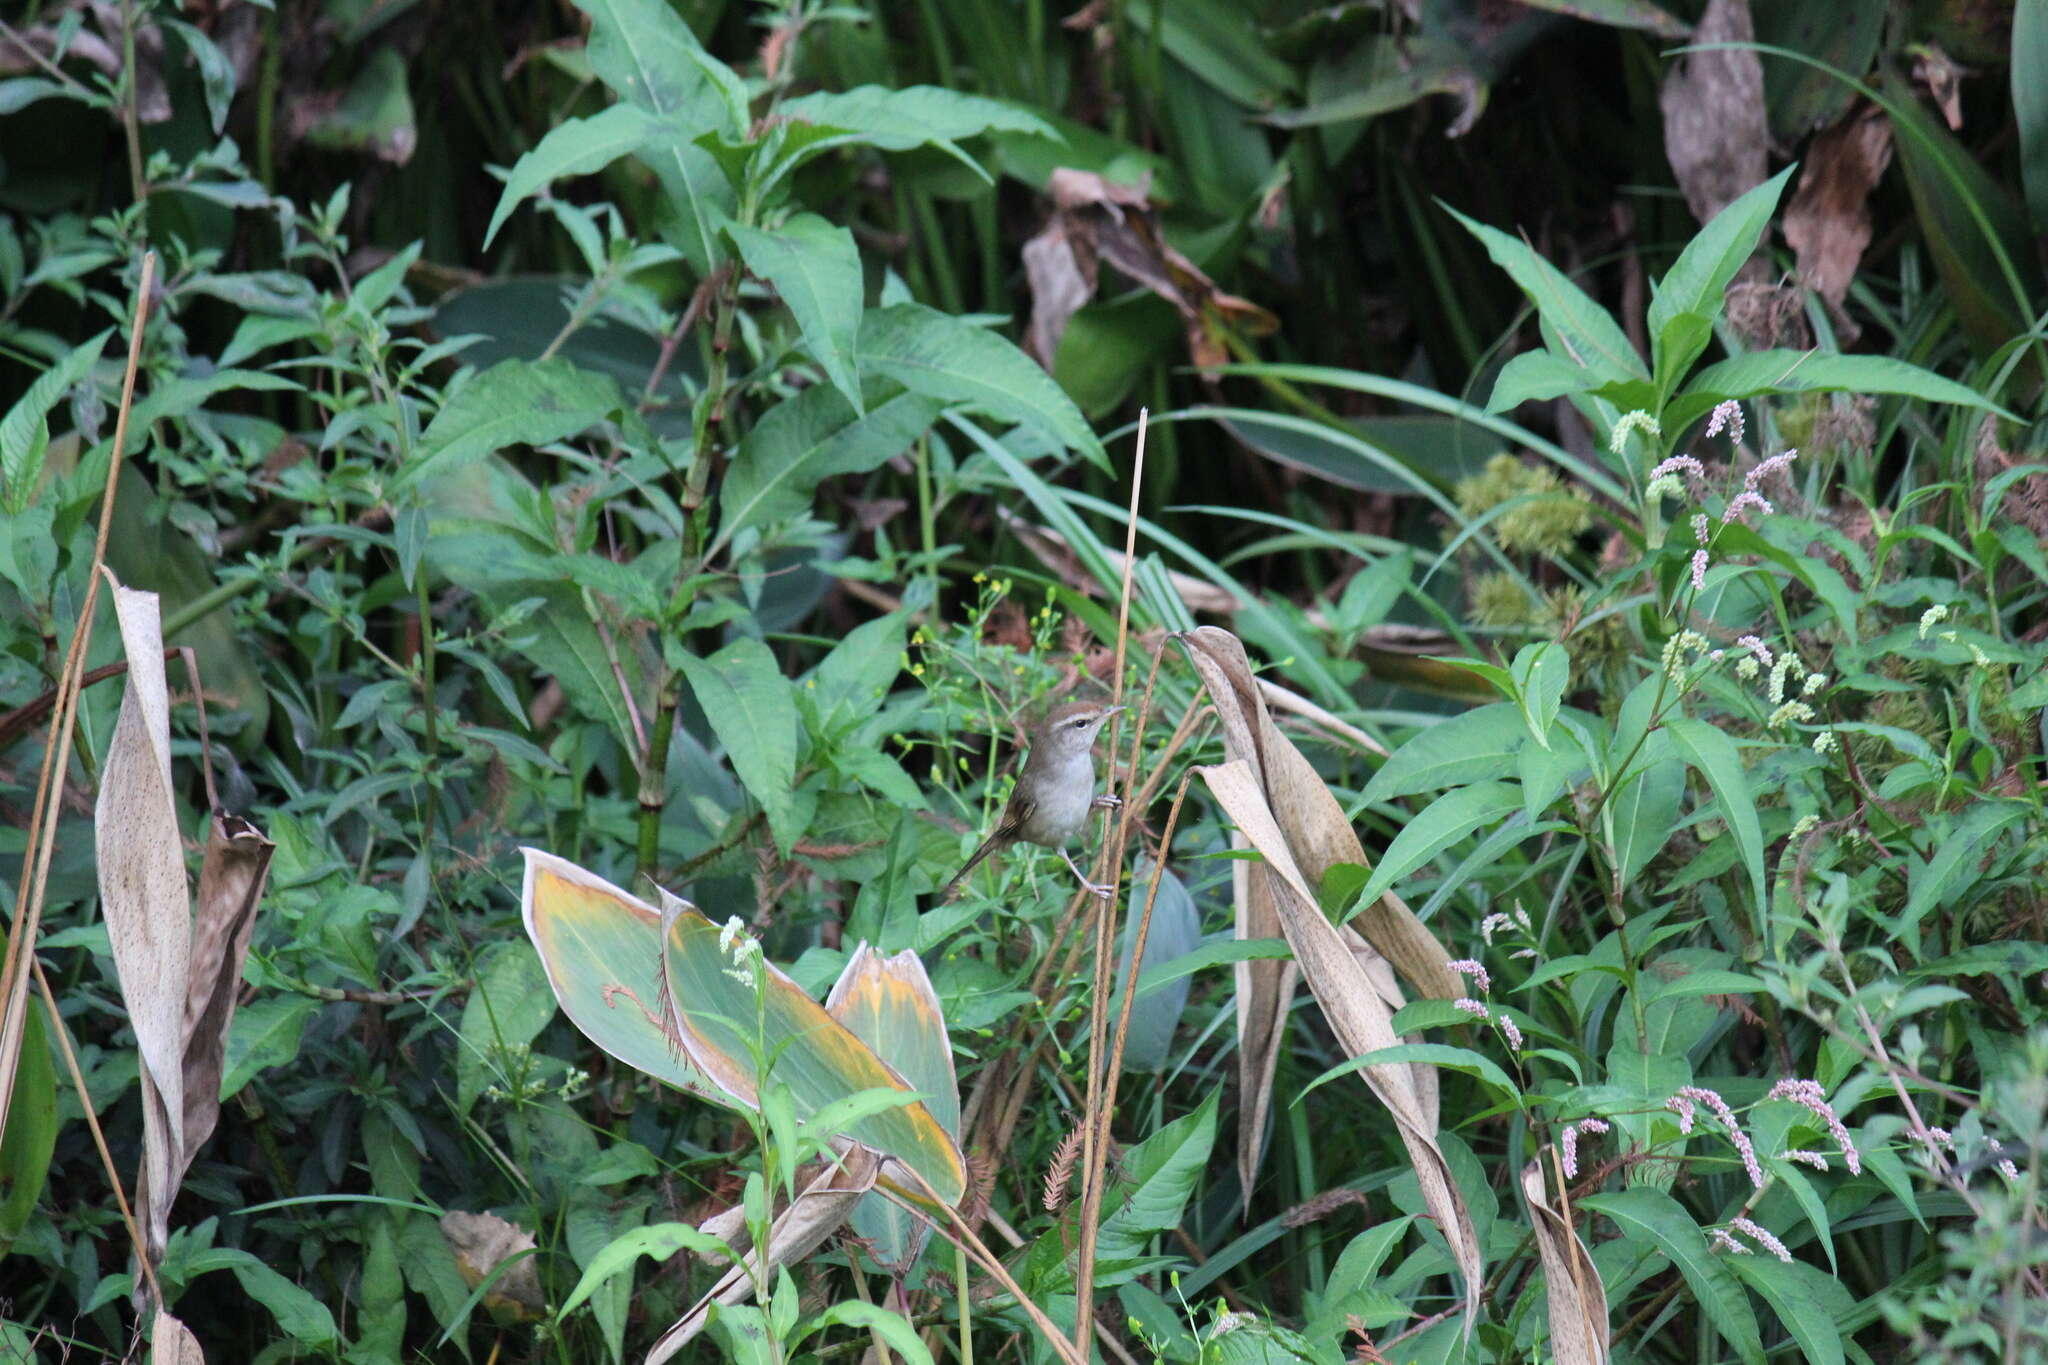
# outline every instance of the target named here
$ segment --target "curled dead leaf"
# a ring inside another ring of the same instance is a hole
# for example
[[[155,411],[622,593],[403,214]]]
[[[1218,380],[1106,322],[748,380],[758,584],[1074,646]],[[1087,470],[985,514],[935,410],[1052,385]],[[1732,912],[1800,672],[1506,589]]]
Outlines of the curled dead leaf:
[[[1679,60],[1660,91],[1667,156],[1691,212],[1702,224],[1766,177],[1768,128],[1761,59],[1753,49],[1719,47],[1692,51]],[[1710,0],[1692,36],[1696,45],[1753,43],[1754,31],[1748,0]]]
[[[1050,371],[1068,320],[1097,293],[1101,261],[1171,304],[1181,318],[1190,354],[1200,368],[1211,369],[1229,360],[1222,334],[1227,327],[1265,336],[1278,328],[1278,318],[1259,305],[1223,291],[1189,259],[1166,241],[1145,181],[1134,186],[1112,182],[1097,173],[1062,167],[1054,170],[1047,183],[1055,208],[1047,223],[1022,249],[1034,307],[1026,348]]]
[[[1845,346],[1854,340],[1859,330],[1840,308],[1873,233],[1868,198],[1892,158],[1891,123],[1874,105],[1852,111],[1813,140],[1795,192],[1784,217],[1784,234],[1797,253],[1797,270],[1801,283],[1823,296]]]
[[[483,1283],[500,1265],[516,1255],[522,1257],[495,1279],[483,1302],[495,1315],[521,1321],[537,1319],[546,1308],[532,1254],[537,1249],[534,1237],[525,1230],[496,1215],[452,1210],[442,1215],[439,1225],[456,1261],[459,1274],[472,1289]]]

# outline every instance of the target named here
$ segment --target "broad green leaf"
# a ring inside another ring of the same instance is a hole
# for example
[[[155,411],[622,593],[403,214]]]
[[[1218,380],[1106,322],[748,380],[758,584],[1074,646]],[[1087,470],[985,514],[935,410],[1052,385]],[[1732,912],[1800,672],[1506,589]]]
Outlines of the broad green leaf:
[[[1570,658],[1563,645],[1552,640],[1525,645],[1516,655],[1509,668],[1516,685],[1517,704],[1526,723],[1529,735],[1544,749],[1550,749],[1549,735],[1570,676]]]
[[[398,488],[423,478],[444,475],[514,444],[538,445],[571,437],[602,421],[624,406],[617,383],[611,377],[586,371],[559,357],[537,362],[507,360],[471,377],[446,401],[422,435],[415,460],[400,471],[393,485]]]
[[[818,92],[784,101],[777,110],[784,117],[858,134],[863,142],[886,151],[906,151],[925,145],[951,144],[989,131],[1057,139],[1058,133],[1035,113],[1003,102],[934,86],[919,85],[893,89],[867,84],[844,92]]]
[[[1706,1322],[1722,1335],[1745,1362],[1760,1365],[1764,1358],[1758,1324],[1745,1294],[1718,1258],[1710,1254],[1705,1237],[1691,1215],[1671,1196],[1659,1190],[1640,1187],[1581,1197],[1578,1208],[1606,1215],[1621,1229],[1624,1239],[1667,1257],[1686,1282]]]
[[[1517,784],[1485,780],[1453,790],[1433,802],[1399,830],[1354,905],[1357,910],[1373,905],[1388,889],[1451,846],[1483,826],[1502,819],[1522,806],[1521,792]]]
[[[1755,907],[1767,905],[1763,840],[1755,803],[1739,753],[1730,737],[1711,724],[1688,718],[1673,718],[1663,727],[1687,762],[1701,773],[1718,799],[1718,815],[1734,839],[1750,874]]]
[[[575,0],[591,20],[591,35],[586,51],[593,72],[624,100],[663,117],[683,115],[691,137],[707,129],[735,137],[743,135],[748,125],[749,102],[744,85],[736,73],[705,50],[681,15],[664,0]]]
[[[829,1305],[819,1316],[820,1325],[841,1325],[866,1331],[893,1350],[909,1365],[933,1365],[930,1350],[916,1328],[901,1315],[877,1304],[856,1300],[846,1300]]]
[[[811,355],[858,414],[863,406],[857,368],[856,349],[862,318],[863,281],[860,257],[851,232],[814,214],[797,214],[772,232],[730,223],[727,229],[750,272],[772,285],[795,319]]]
[[[1858,1305],[1839,1279],[1803,1262],[1784,1263],[1770,1256],[1729,1256],[1725,1264],[1764,1299],[1799,1346],[1810,1365],[1844,1365],[1842,1342],[1848,1340]]]
[[[1976,390],[1901,360],[1885,356],[1840,354],[1815,351],[1768,350],[1749,353],[1716,363],[1697,373],[1666,412],[1665,430],[1681,431],[1723,401],[1763,395],[1818,391],[1844,391],[1893,394],[1989,410],[2007,416],[2003,409]]]
[[[40,478],[49,440],[47,414],[65,394],[91,371],[111,334],[111,327],[74,349],[36,378],[0,421],[0,511],[11,517],[27,509]]]
[[[916,952],[907,949],[887,959],[866,943],[859,943],[827,1000],[825,1010],[871,1048],[915,1090],[925,1095],[924,1105],[949,1135],[959,1138],[960,1103],[951,1047],[938,997]],[[905,1211],[880,1192],[870,1190],[855,1207],[851,1221],[874,1263],[900,1276],[908,1274],[928,1239],[929,1224]]]
[[[734,189],[715,159],[694,141],[706,131],[739,140],[749,125],[748,100],[736,75],[704,50],[680,15],[664,0],[578,0],[591,19],[591,35],[585,50],[593,72],[625,101],[661,119],[664,130],[642,146],[640,158],[654,169],[663,187],[667,210],[658,225],[664,238],[684,254],[700,278],[725,260],[719,234],[737,205]]]
[[[743,438],[720,493],[721,522],[713,553],[744,530],[800,516],[810,509],[812,493],[823,478],[872,470],[915,443],[944,409],[945,401],[920,393],[899,391],[858,414],[835,387],[815,385],[775,405]]]
[[[1657,285],[1656,294],[1649,307],[1646,320],[1654,343],[1659,345],[1666,330],[1680,315],[1693,314],[1710,319],[1720,314],[1726,289],[1742,265],[1754,254],[1762,240],[1788,180],[1797,166],[1788,166],[1776,176],[1757,185],[1729,203],[1695,235]]]
[[[1487,411],[1495,413],[1509,410],[1527,401],[1542,401],[1584,392],[1602,384],[1601,376],[1591,369],[1558,356],[1547,350],[1537,349],[1516,356],[1499,371],[1487,401]]]
[[[862,323],[860,343],[862,369],[887,375],[914,392],[976,409],[1000,420],[1028,425],[1088,458],[1106,472],[1112,471],[1108,456],[1081,412],[1044,370],[1010,342],[995,333],[921,304],[900,304],[867,312]]]
[[[680,1251],[728,1260],[734,1248],[686,1223],[666,1222],[632,1229],[615,1238],[591,1257],[574,1289],[556,1312],[557,1321],[564,1319],[613,1276],[629,1271],[643,1255],[660,1265]]]
[[[1416,32],[1399,36],[1383,35],[1368,38],[1347,64],[1342,82],[1330,82],[1335,92],[1321,97],[1313,86],[1303,107],[1278,110],[1260,120],[1272,126],[1291,129],[1353,123],[1416,105],[1434,95],[1455,95],[1465,104],[1459,114],[1459,122],[1474,121],[1484,109],[1488,89],[1486,79],[1475,67],[1472,50],[1455,42]]]
[[[917,1093],[858,1037],[759,953],[759,944],[741,932],[723,931],[686,903],[669,897],[665,901],[669,920],[662,957],[674,1022],[690,1059],[740,1103],[757,1106],[765,1068],[787,1096],[796,1122],[808,1121],[828,1105],[869,1090]],[[842,1134],[900,1162],[947,1205],[957,1205],[965,1191],[965,1173],[958,1146],[922,1101],[888,1107],[848,1123]],[[914,1181],[905,1192],[920,1192]]]
[[[459,1047],[456,1055],[457,1115],[467,1116],[485,1086],[503,1075],[508,1054],[531,1043],[554,1016],[555,1002],[544,988],[548,977],[541,963],[521,944],[506,939],[480,957],[475,984],[466,1001],[459,1030]]]
[[[512,167],[482,243],[488,248],[497,231],[518,205],[555,180],[573,176],[588,175],[639,149],[660,125],[657,119],[640,106],[621,102],[590,118],[567,120],[552,129]]]
[[[1179,1227],[1187,1203],[1204,1175],[1215,1138],[1219,1091],[1213,1091],[1197,1110],[1165,1125],[1124,1154],[1121,1164],[1122,1181],[1111,1192],[1097,1244],[1098,1262],[1125,1260],[1141,1254],[1150,1237]]]
[[[1620,787],[1603,807],[1602,822],[1606,827],[1621,885],[1628,887],[1669,840],[1676,827],[1685,789],[1685,765],[1662,730],[1651,734]]]
[[[260,371],[236,369],[221,369],[203,377],[181,377],[156,381],[146,398],[138,399],[132,410],[128,435],[128,454],[133,454],[146,444],[152,424],[169,418],[182,417],[202,407],[207,400],[221,393],[246,391],[269,392],[291,392],[300,390],[302,385],[285,377]]]
[[[1482,241],[1493,261],[1509,273],[1534,306],[1546,331],[1557,338],[1549,347],[1564,360],[1590,369],[1600,382],[1650,377],[1641,360],[1616,321],[1573,282],[1526,243],[1446,207],[1447,211]]]
[[[536,849],[523,848],[522,917],[557,1003],[580,1031],[605,1052],[648,1075],[713,1103],[729,1107],[731,1099],[685,1060],[681,1049],[661,1019],[660,916],[657,910],[580,867]]]
[[[1519,706],[1502,702],[1479,707],[1431,724],[1396,749],[1370,781],[1361,796],[1361,803],[1370,804],[1473,782],[1504,778],[1515,773],[1516,755],[1530,737]]]
[[[248,1295],[268,1310],[286,1336],[318,1350],[336,1345],[339,1335],[331,1312],[322,1301],[248,1252],[223,1247],[213,1249],[209,1256],[224,1263]]]
[[[1914,926],[1930,910],[1954,897],[1973,876],[1985,849],[2003,831],[2027,815],[2031,807],[2021,802],[1980,797],[1957,818],[1944,818],[1935,828],[1942,832],[1925,864],[1914,858],[1909,871],[1909,896],[1898,922],[1903,926]]]
[[[799,834],[794,788],[799,718],[790,685],[768,647],[756,639],[741,637],[706,659],[681,653],[677,661],[716,736],[724,746],[743,785],[764,810],[777,845],[786,853]]]
[[[1142,854],[1131,874],[1130,911],[1126,919],[1119,959],[1117,990],[1111,1005],[1111,1018],[1117,1017],[1124,992],[1130,990],[1133,976],[1142,984],[1131,1011],[1123,1065],[1131,1073],[1153,1073],[1166,1067],[1175,1031],[1180,1023],[1191,984],[1184,975],[1162,990],[1148,992],[1141,988],[1159,971],[1196,949],[1200,941],[1200,915],[1195,903],[1183,882],[1169,870],[1160,876],[1155,862]],[[1147,900],[1152,901],[1143,954],[1134,974],[1131,959]],[[1160,883],[1155,897],[1150,890],[1156,877]]]
[[[910,949],[886,958],[864,942],[857,946],[826,1002],[825,1011],[867,1045],[911,1086],[925,1095],[924,1105],[949,1134],[958,1134],[960,1103],[950,1042],[938,997],[920,958]]]
[[[47,1181],[59,1127],[54,1068],[46,1038],[43,1012],[34,1001],[24,1016],[19,1059],[8,1106],[5,1132],[0,1137],[0,1254],[4,1254],[28,1225]]]
[[[1133,0],[1125,13],[1132,24],[1162,47],[1202,82],[1245,109],[1264,111],[1296,88],[1299,79],[1291,65],[1275,53],[1255,22],[1256,13],[1224,0]]]
[[[224,1101],[234,1096],[261,1071],[293,1061],[299,1054],[305,1024],[321,1009],[321,1002],[307,996],[264,994],[237,1009],[231,1021],[225,1050],[219,1099]]]
[[[840,640],[804,681],[804,693],[817,711],[819,732],[830,737],[843,734],[851,725],[874,717],[903,669],[907,616],[900,611],[857,626]]]

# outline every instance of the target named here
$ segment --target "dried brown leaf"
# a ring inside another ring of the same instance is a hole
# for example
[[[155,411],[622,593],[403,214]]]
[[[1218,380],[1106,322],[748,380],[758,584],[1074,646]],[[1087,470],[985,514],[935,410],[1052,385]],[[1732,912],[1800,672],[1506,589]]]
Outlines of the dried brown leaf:
[[[1604,1365],[1609,1353],[1609,1321],[1604,1286],[1590,1256],[1567,1219],[1547,1198],[1541,1160],[1528,1163],[1521,1173],[1522,1194],[1530,1212],[1534,1235],[1544,1273],[1552,1349],[1559,1365]]]
[[[1197,769],[1232,822],[1263,858],[1283,931],[1325,1018],[1349,1055],[1356,1058],[1400,1043],[1391,1026],[1392,1013],[1362,964],[1323,914],[1249,765],[1241,760]],[[1414,1167],[1422,1197],[1449,1247],[1463,1283],[1466,1318],[1476,1315],[1483,1268],[1482,1254],[1464,1198],[1435,1139],[1435,1119],[1418,1088],[1417,1067],[1399,1063],[1364,1066],[1359,1074],[1391,1116]]]
[[[1822,295],[1840,330],[1847,321],[1840,308],[1873,233],[1868,198],[1892,158],[1891,123],[1876,107],[1857,108],[1812,141],[1797,189],[1784,216],[1784,234],[1797,253],[1797,273],[1802,284]],[[1856,328],[1849,326],[1843,344],[1854,339]]]
[[[441,1215],[440,1226],[463,1279],[472,1289],[483,1283],[502,1262],[537,1248],[533,1235],[495,1214],[454,1210]],[[519,1320],[532,1320],[544,1313],[546,1306],[533,1255],[528,1253],[498,1276],[484,1298],[485,1306],[497,1315]]]
[[[127,589],[114,580],[114,601],[129,666],[119,715],[103,770],[95,817],[99,889],[126,1010],[137,1037],[144,1108],[144,1153],[136,1200],[147,1256],[159,1261],[167,1239],[169,1208],[187,1163],[182,1138],[184,1115],[184,1011],[188,991],[191,920],[184,857],[173,792],[169,744],[169,706],[157,594]]]
[[[1660,95],[1667,155],[1690,211],[1701,224],[1766,177],[1768,129],[1761,60],[1754,50],[1720,48],[1687,53],[1667,78]],[[1754,42],[1754,30],[1748,0],[1709,0],[1692,38],[1699,45]]]
[[[209,840],[200,876],[190,955],[190,977],[182,1027],[184,1100],[182,1133],[187,1165],[211,1133],[217,1118],[226,1037],[232,1019],[257,908],[265,885],[274,845],[257,827],[240,817],[216,812],[210,822]]]
[[[203,1353],[193,1334],[180,1320],[167,1312],[160,1310],[155,1314],[151,1336],[150,1365],[204,1365]]]
[[[1034,305],[1027,347],[1049,370],[1068,321],[1094,294],[1099,282],[1099,261],[1106,261],[1125,276],[1169,302],[1180,315],[1190,353],[1198,367],[1213,368],[1229,359],[1219,333],[1226,324],[1264,336],[1277,328],[1277,318],[1259,305],[1222,291],[1194,263],[1165,240],[1149,197],[1147,181],[1133,186],[1109,181],[1097,173],[1062,167],[1051,172],[1047,187],[1056,207],[1042,230],[1025,245],[1024,254]]]

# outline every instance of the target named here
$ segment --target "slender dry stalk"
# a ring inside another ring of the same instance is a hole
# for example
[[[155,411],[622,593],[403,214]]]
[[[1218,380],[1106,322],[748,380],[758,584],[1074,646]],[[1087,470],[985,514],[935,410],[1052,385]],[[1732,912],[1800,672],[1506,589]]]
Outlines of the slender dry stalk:
[[[1073,1342],[1076,1353],[1087,1354],[1093,1338],[1095,1235],[1103,1191],[1108,1109],[1105,1100],[1107,1075],[1108,1007],[1115,957],[1116,896],[1113,891],[1096,909],[1094,942],[1096,957],[1091,1001],[1087,1101],[1083,1117],[1079,1246],[1075,1280],[1076,1310]],[[1149,413],[1141,407],[1130,488],[1115,657],[1113,702],[1122,702],[1139,499],[1143,484]],[[1131,819],[1136,765],[1134,760],[1125,774],[1125,803],[1116,840],[1107,842],[1109,885],[1119,884]],[[1117,749],[1120,723],[1113,718],[1109,744],[1112,755]],[[1135,732],[1142,740],[1142,716]],[[1149,710],[1150,683],[1145,704]]]
[[[73,737],[113,513],[157,263],[155,252],[145,252],[141,263],[132,312],[128,355],[91,567],[81,609],[60,675],[54,715],[48,732],[23,855],[22,877],[4,959],[0,966],[0,1135],[6,1131],[25,1029],[31,968],[38,980],[56,1040],[85,1099],[83,1083],[53,996],[34,959],[32,946],[40,926],[54,846],[62,782]],[[154,1303],[162,1304],[161,1291],[90,1103],[83,1105]]]

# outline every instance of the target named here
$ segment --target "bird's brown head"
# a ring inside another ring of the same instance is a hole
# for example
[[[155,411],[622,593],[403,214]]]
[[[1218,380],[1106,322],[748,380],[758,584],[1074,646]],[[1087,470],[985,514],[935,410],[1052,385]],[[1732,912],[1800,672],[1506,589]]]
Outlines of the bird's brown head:
[[[1050,711],[1037,730],[1037,741],[1069,752],[1091,748],[1103,723],[1124,707],[1086,701],[1076,701],[1062,704]]]

